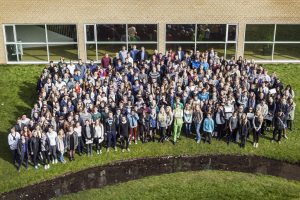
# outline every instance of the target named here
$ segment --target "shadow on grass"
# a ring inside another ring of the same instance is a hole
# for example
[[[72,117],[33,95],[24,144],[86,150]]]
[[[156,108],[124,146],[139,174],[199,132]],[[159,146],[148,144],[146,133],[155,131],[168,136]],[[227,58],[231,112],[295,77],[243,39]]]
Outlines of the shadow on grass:
[[[11,112],[12,117],[10,118],[15,120],[13,120],[5,119],[8,121],[5,123],[9,124],[9,126],[0,131],[0,139],[1,151],[0,158],[8,162],[12,165],[12,154],[9,147],[8,142],[8,138],[7,138],[11,128],[12,127],[16,124],[17,118],[25,114],[30,117],[31,110],[37,98],[36,84],[29,82],[23,82],[21,85],[20,83],[18,95],[14,95],[18,98],[19,102],[16,106],[11,105],[15,111]],[[20,105],[21,103],[26,105]]]

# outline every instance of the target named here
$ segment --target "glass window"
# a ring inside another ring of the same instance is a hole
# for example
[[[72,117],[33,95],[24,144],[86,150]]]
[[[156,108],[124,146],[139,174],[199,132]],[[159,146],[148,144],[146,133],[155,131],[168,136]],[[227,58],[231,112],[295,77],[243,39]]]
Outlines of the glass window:
[[[94,26],[95,25],[86,25],[86,40],[89,41],[95,41]]]
[[[128,24],[128,41],[157,41],[157,25],[155,24]]]
[[[15,42],[14,39],[14,35],[13,26],[5,26],[5,30],[6,42]]]
[[[150,55],[154,54],[154,50],[157,50],[157,44],[129,44],[128,46],[130,51],[133,47],[133,45],[136,45],[137,49],[140,50],[142,46],[145,48],[146,52],[148,52],[149,56]],[[149,58],[150,60],[150,57]]]
[[[16,46],[15,44],[8,44],[10,45],[6,45],[7,57],[8,61],[17,61],[17,57]]]
[[[111,57],[115,57],[116,53],[118,53],[122,48],[122,46],[126,46],[125,42],[124,44],[100,44],[96,45],[98,46],[98,60],[101,60],[105,53],[108,53]]]
[[[236,41],[236,27],[238,26],[234,25],[228,25],[228,36],[227,40],[230,41]]]
[[[265,60],[271,60],[272,58],[272,51],[273,45],[272,43],[266,44],[252,44],[246,43],[244,47],[244,56],[246,59],[250,59]]]
[[[201,24],[197,25],[197,41],[225,41],[226,33],[226,24]]]
[[[89,60],[97,60],[96,55],[96,45],[94,44],[86,44],[86,48],[87,58]]]
[[[46,44],[17,44],[19,55],[19,61],[48,61],[47,49]]]
[[[48,42],[77,42],[77,34],[76,25],[47,25],[47,30]]]
[[[296,44],[275,44],[274,51],[274,57],[273,55],[274,60],[300,60],[300,44],[298,43]]]
[[[280,25],[278,24],[276,28],[276,41],[300,41],[300,25]]]
[[[17,41],[20,42],[46,42],[45,26],[43,25],[16,25],[15,27],[16,29]]]
[[[247,24],[246,27],[245,41],[273,41],[274,33],[274,29],[275,25],[269,24]]]
[[[226,59],[231,59],[231,58],[236,56],[236,44],[234,43],[230,43],[226,44]]]
[[[218,56],[224,56],[225,52],[225,45],[223,42],[222,44],[220,43],[206,44],[208,43],[200,43],[198,44],[197,45],[197,50],[200,50],[198,51],[203,52],[207,50],[210,51],[208,50],[214,49],[215,52],[218,52]]]
[[[110,24],[98,24],[97,27],[97,40],[100,41],[126,41],[126,25]]]
[[[195,41],[195,25],[191,24],[167,24],[166,27],[166,41]]]
[[[180,43],[181,44],[177,43],[167,43],[166,46],[166,51],[170,50],[171,48],[173,52],[174,51],[177,51],[179,46],[183,49],[182,50],[186,52],[187,51],[193,50],[193,52],[195,47],[194,43],[188,44],[190,43],[182,43],[184,44]]]
[[[61,58],[59,57],[64,57],[66,61],[69,60],[77,60],[78,58],[78,49],[77,44],[49,44],[49,50],[50,60],[58,60]]]

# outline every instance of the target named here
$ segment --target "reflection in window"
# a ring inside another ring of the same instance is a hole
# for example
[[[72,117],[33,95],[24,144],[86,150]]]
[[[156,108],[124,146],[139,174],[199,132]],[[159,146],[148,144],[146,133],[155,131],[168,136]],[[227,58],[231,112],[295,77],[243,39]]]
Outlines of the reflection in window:
[[[194,41],[195,39],[195,25],[191,24],[185,24],[187,25],[181,24],[168,24],[166,27],[166,41]]]
[[[252,44],[247,43],[249,44],[245,44],[244,49],[244,57],[247,59],[267,60],[271,60],[272,58],[272,49],[273,45],[272,43],[268,44]]]
[[[198,34],[197,37],[197,41],[225,41],[226,33],[226,24],[200,24],[198,25],[197,26],[197,30]]]
[[[228,36],[227,40],[230,41],[236,41],[236,27],[238,26],[234,25],[228,25]]]
[[[276,41],[300,41],[300,25],[280,25],[278,24],[276,28]]]
[[[47,25],[47,31],[48,41],[51,42],[76,42],[77,40],[77,36],[76,25]]]
[[[226,46],[226,59],[232,59],[230,58],[235,57],[236,53],[236,44],[234,43],[227,43]]]
[[[300,44],[298,43],[296,44],[275,44],[274,51],[274,60],[300,60]]]
[[[96,55],[96,44],[86,44],[86,48],[87,58],[89,60],[97,60]]]
[[[157,50],[157,44],[129,44],[128,46],[130,51],[133,47],[133,45],[136,45],[136,48],[139,50],[141,50],[141,46],[142,48],[143,46],[148,53],[150,55],[154,54],[154,50]]]
[[[128,41],[157,41],[157,25],[155,24],[128,24]]]
[[[267,24],[258,24],[260,25],[254,24],[247,24],[246,27],[245,41],[273,41],[274,33],[274,29],[275,25]]]
[[[126,46],[125,42],[124,44],[100,44],[96,45],[98,46],[98,60],[102,60],[100,59],[106,54],[104,53],[108,53],[111,57],[115,57],[118,52],[122,49],[122,46]]]
[[[225,45],[224,43],[220,44],[222,43],[205,44],[199,43],[201,44],[197,44],[197,50],[200,50],[198,51],[203,52],[207,50],[210,51],[212,49],[214,49],[215,52],[219,52],[218,53],[219,58],[220,56],[224,56],[225,52]]]
[[[14,35],[13,26],[5,26],[5,30],[6,42],[14,42]]]
[[[47,50],[46,44],[17,44],[18,48],[19,55],[19,61],[48,61]]]
[[[15,44],[8,44],[10,45],[6,45],[7,57],[8,61],[17,61],[17,57],[16,46]]]
[[[86,25],[86,40],[89,41],[95,41],[94,29],[94,25]]]
[[[16,30],[17,40],[19,42],[46,42],[45,25],[17,25],[15,26]]]
[[[183,51],[189,51],[193,50],[194,52],[195,47],[194,43],[188,44],[190,43],[181,44],[183,43],[177,44],[179,43],[175,44],[177,43],[167,43],[166,46],[166,51],[172,50],[173,51],[177,51],[179,46],[181,47]]]
[[[64,57],[66,61],[69,60],[77,60],[78,58],[78,49],[77,44],[49,44],[49,50],[50,60],[58,60],[61,58],[59,57]]]
[[[98,24],[97,27],[97,40],[100,41],[126,41],[126,25],[121,25],[103,24]]]

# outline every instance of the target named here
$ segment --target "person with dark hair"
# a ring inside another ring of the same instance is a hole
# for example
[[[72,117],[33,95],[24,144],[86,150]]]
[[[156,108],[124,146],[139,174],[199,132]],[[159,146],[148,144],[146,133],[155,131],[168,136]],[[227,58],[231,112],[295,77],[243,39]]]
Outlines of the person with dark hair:
[[[243,113],[240,120],[239,131],[239,133],[241,137],[241,141],[240,146],[241,148],[245,148],[247,137],[247,136],[249,133],[250,123],[248,119],[247,120],[247,116],[246,113]]]
[[[94,137],[95,139],[97,154],[101,154],[102,152],[102,148],[101,150],[103,139],[104,141],[104,129],[103,125],[100,121],[100,119],[98,119],[93,123],[95,123],[94,126],[95,137]]]
[[[34,130],[32,133],[32,137],[30,138],[29,147],[32,158],[32,159],[35,169],[38,169],[38,161],[37,163],[39,153],[40,151],[40,139],[37,134],[37,131]]]
[[[49,149],[52,161],[52,164],[57,164],[58,160],[57,162],[57,152],[56,154],[57,148],[57,132],[53,130],[53,126],[50,126],[48,129],[47,136],[49,139],[50,144],[50,148]]]
[[[230,141],[235,141],[236,135],[237,133],[238,135],[238,121],[237,112],[234,112],[232,116],[230,117],[228,125],[229,125],[229,134],[227,136],[227,144],[228,146]]]
[[[285,125],[283,121],[284,121],[284,117],[285,117],[283,113],[284,112],[278,112],[275,117],[274,122],[274,124],[273,137],[271,141],[273,142],[276,141],[276,136],[278,135],[277,143],[278,142],[280,145],[281,141],[282,133],[285,128],[286,125]]]
[[[70,126],[68,131],[66,135],[66,148],[69,152],[69,159],[70,161],[74,161],[75,159],[75,150],[79,144],[78,135],[78,134],[74,128],[72,127],[74,126]]]
[[[87,149],[87,156],[92,156],[92,148],[94,137],[94,128],[92,124],[90,124],[90,120],[86,120],[85,123],[85,124],[83,128],[83,133],[85,140],[86,147]]]
[[[215,127],[214,122],[214,121],[211,116],[211,113],[207,113],[207,117],[205,119],[203,123],[203,129],[205,137],[204,144],[207,140],[209,144],[211,144],[211,140],[213,131]]]
[[[109,148],[112,147],[113,147],[115,151],[117,151],[116,142],[116,122],[112,112],[109,112],[108,115],[108,117],[105,122],[105,131],[107,135],[107,152],[109,152]]]
[[[16,133],[15,127],[13,127],[12,126],[11,131],[8,136],[8,143],[13,156],[13,164],[15,165],[18,160],[18,142],[21,136],[20,135],[17,131]]]
[[[122,152],[126,151],[124,150],[130,151],[129,147],[128,149],[129,143],[129,133],[128,135],[130,127],[130,126],[128,121],[126,117],[126,116],[123,115],[121,118],[120,125],[119,124],[120,132],[120,136]]]
[[[24,158],[25,160],[26,164],[25,166],[27,171],[28,167],[29,153],[29,149],[28,140],[23,134],[20,139],[18,141],[18,147],[19,163],[17,168],[19,173],[20,171],[21,164],[24,162]]]

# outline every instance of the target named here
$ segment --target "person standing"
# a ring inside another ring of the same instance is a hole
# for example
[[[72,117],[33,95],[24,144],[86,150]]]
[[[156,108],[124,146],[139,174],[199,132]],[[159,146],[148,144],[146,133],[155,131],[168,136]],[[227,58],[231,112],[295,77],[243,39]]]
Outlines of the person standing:
[[[58,133],[57,142],[57,147],[59,154],[59,159],[61,163],[65,164],[67,162],[64,160],[65,146],[65,135],[63,129],[60,129]]]
[[[205,135],[205,139],[204,142],[206,142],[207,141],[207,137],[208,139],[208,143],[211,144],[212,132],[213,134],[214,128],[214,122],[211,116],[211,113],[207,113],[207,116],[204,121],[203,126],[203,130]]]
[[[276,137],[278,134],[278,140],[277,140],[279,144],[281,143],[281,139],[283,131],[285,127],[284,121],[283,123],[284,117],[285,117],[283,112],[278,112],[275,117],[274,122],[274,126],[272,142],[276,141]]]
[[[197,104],[195,108],[195,110],[193,114],[193,120],[195,127],[197,136],[196,137],[196,142],[199,143],[201,142],[201,126],[203,119],[203,113],[201,109],[199,104]]]
[[[129,141],[129,128],[130,126],[128,121],[125,116],[122,116],[121,119],[119,126],[120,126],[120,134],[121,144],[122,152],[126,151],[124,150],[130,151],[129,147],[128,149]]]
[[[170,138],[172,134],[172,130],[173,118],[174,118],[172,110],[170,106],[167,106],[166,110],[167,118],[167,122],[166,135],[166,139],[169,140],[169,138]]]
[[[245,146],[246,142],[249,129],[250,126],[249,121],[247,118],[247,117],[246,113],[243,113],[241,117],[241,119],[239,129],[239,133],[241,137],[241,142],[240,146],[241,148],[245,148]]]
[[[227,145],[229,145],[230,140],[233,141],[235,141],[236,136],[238,133],[238,121],[237,112],[234,112],[232,116],[230,117],[229,122],[229,134],[227,136]]]
[[[92,156],[92,147],[94,136],[94,127],[91,125],[89,120],[86,120],[85,122],[85,126],[83,128],[83,133],[85,140],[85,142],[87,150],[87,156]]]
[[[78,153],[81,157],[82,152],[83,154],[84,145],[82,133],[82,125],[81,127],[80,122],[76,122],[76,126],[75,126],[74,130],[77,134],[78,140],[78,145],[77,147]]]
[[[75,156],[75,150],[77,147],[79,143],[78,136],[78,134],[73,127],[74,126],[70,126],[69,129],[69,130],[66,136],[66,147],[68,151],[69,149],[69,159],[70,161],[75,160],[74,154]]]
[[[191,133],[191,128],[193,113],[191,108],[189,104],[186,104],[186,106],[184,110],[184,116],[185,130],[185,134],[187,138]]]
[[[27,140],[23,134],[20,139],[18,141],[18,149],[19,161],[17,169],[18,169],[18,172],[20,172],[20,168],[25,158],[26,162],[26,171],[28,168],[29,150],[28,143],[28,138]]]
[[[159,126],[160,137],[159,142],[162,142],[163,143],[165,139],[165,136],[167,124],[167,117],[164,107],[162,107],[161,106],[160,111],[158,114],[157,119]]]
[[[8,136],[8,143],[13,156],[13,164],[15,165],[18,160],[18,142],[20,138],[20,134],[17,132],[16,131],[15,127],[13,127],[12,126],[11,131]]]
[[[253,147],[257,148],[258,147],[259,137],[259,136],[261,133],[262,126],[264,118],[263,118],[262,114],[258,111],[257,111],[254,117],[252,122],[253,124],[253,130],[254,128],[253,132],[254,136],[253,137]]]
[[[95,140],[97,152],[97,154],[101,154],[102,152],[102,143],[104,139],[104,128],[102,124],[101,122],[100,124],[100,119],[97,119],[95,122],[94,128],[95,134]]]
[[[30,151],[32,158],[32,159],[35,169],[38,169],[38,163],[37,161],[40,150],[40,139],[37,134],[37,132],[35,129],[32,133],[32,137],[30,139],[29,145]]]
[[[173,135],[174,133],[173,138],[173,144],[175,145],[177,141],[180,137],[181,130],[183,123],[183,109],[181,108],[179,103],[176,103],[176,106],[174,112],[174,120]]]
[[[157,116],[155,108],[154,107],[151,111],[150,116],[150,137],[151,137],[153,142],[155,141],[155,137],[157,129]]]
[[[57,162],[56,146],[57,148],[57,131],[56,133],[53,129],[53,126],[51,126],[48,128],[47,137],[49,138],[50,144],[50,153],[52,160],[52,164],[57,164],[58,160]]]
[[[45,171],[46,170],[50,168],[50,150],[49,152],[50,148],[50,143],[49,139],[44,131],[43,133],[42,131],[41,140],[41,150],[42,160],[44,167]]]
[[[215,114],[215,118],[217,133],[217,139],[220,140],[221,140],[224,135],[225,132],[226,134],[226,129],[225,131],[226,125],[225,114],[223,108],[223,106],[221,105],[219,105],[216,113]]]
[[[130,125],[130,141],[134,139],[135,140],[135,144],[137,144],[138,137],[137,130],[138,123],[139,117],[137,113],[133,110],[131,110],[131,113],[127,115],[128,120]]]
[[[112,112],[110,112],[108,113],[108,117],[105,121],[105,130],[107,134],[107,152],[109,152],[109,148],[112,146],[115,150],[116,151],[117,151],[116,142],[116,122]],[[110,143],[113,142],[112,144]]]

